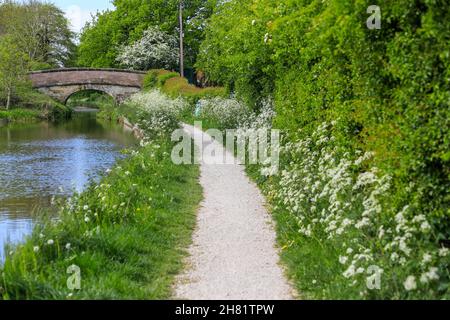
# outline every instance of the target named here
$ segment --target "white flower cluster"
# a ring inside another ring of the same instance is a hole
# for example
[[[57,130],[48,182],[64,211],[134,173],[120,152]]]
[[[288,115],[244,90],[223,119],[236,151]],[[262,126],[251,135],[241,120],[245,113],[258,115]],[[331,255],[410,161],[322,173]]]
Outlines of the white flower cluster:
[[[272,129],[272,123],[274,116],[275,118],[274,104],[272,98],[264,99],[260,105],[259,112],[251,112],[247,114],[244,118],[240,119],[239,128],[244,130],[251,129]]]
[[[227,98],[215,97],[211,98],[201,99],[198,103],[199,114],[202,118],[211,120],[222,129],[238,129],[243,133],[248,130],[269,129],[272,127],[272,121],[275,115],[273,99],[269,98],[263,100],[259,105],[258,111],[253,111],[243,102],[235,98]]]
[[[179,56],[178,41],[176,37],[160,30],[159,27],[151,27],[145,31],[143,37],[139,40],[131,45],[122,47],[116,60],[128,68],[138,70],[163,69],[170,69],[177,65],[178,58]]]
[[[158,89],[154,89],[148,92],[142,92],[132,95],[129,100],[132,103],[137,105],[144,111],[151,113],[157,111],[162,111],[173,114],[178,115],[185,110],[186,106],[186,102],[180,97],[176,99],[172,99],[163,93]]]
[[[167,96],[157,89],[155,89],[149,92],[143,92],[133,95],[128,102],[132,107],[134,106],[138,111],[139,121],[138,126],[144,130],[149,138],[153,135],[157,135],[163,133],[167,133],[179,127],[178,117],[188,106],[186,102],[180,97],[176,99],[172,99]]]
[[[401,281],[394,288],[403,288],[406,292],[417,290],[437,290],[441,281],[446,282],[448,278],[449,252],[447,248],[438,246],[431,236],[433,227],[426,214],[419,214],[412,203],[395,212],[389,199],[393,179],[388,175],[381,175],[378,168],[370,165],[370,161],[375,155],[371,152],[356,151],[351,154],[337,143],[336,139],[332,133],[337,122],[323,123],[309,136],[302,139],[294,139],[281,146],[281,158],[282,170],[279,179],[271,181],[268,197],[275,200],[276,207],[294,218],[298,232],[305,236],[327,241],[339,252],[338,261],[343,267],[342,277],[348,279],[350,286],[363,285],[369,280],[371,267],[376,266],[387,276],[391,277],[392,282]],[[272,101],[268,100],[263,103],[259,113],[253,112],[242,103],[234,99],[216,99],[201,100],[201,110],[203,117],[215,120],[224,128],[237,128],[239,133],[245,135],[249,132],[261,128],[271,128],[272,120],[275,114]],[[262,166],[261,175],[271,168]]]
[[[237,100],[238,99],[228,98],[215,97],[213,98],[203,99],[199,100],[198,104],[200,111],[200,115],[202,118],[211,120],[223,129],[231,129],[238,128],[241,122],[245,121],[250,113],[250,109],[243,103]]]
[[[346,267],[342,275],[354,284],[357,279],[365,280],[367,268],[371,265],[381,266],[385,269],[402,269],[403,273],[408,275],[404,285],[405,290],[415,290],[418,286],[412,273],[416,274],[423,286],[438,281],[443,270],[438,267],[446,264],[441,260],[447,256],[448,249],[438,247],[426,238],[432,227],[425,215],[416,213],[407,205],[398,214],[383,206],[383,199],[389,196],[391,185],[391,176],[379,176],[379,170],[375,167],[367,169],[368,161],[373,157],[372,153],[357,152],[355,157],[335,146],[335,139],[332,134],[334,124],[323,123],[310,137],[287,143],[281,149],[284,166],[278,183],[272,185],[268,195],[276,200],[277,206],[293,216],[297,224],[298,232],[307,237],[313,237],[329,241],[340,251],[339,262]],[[424,253],[425,248],[431,251]]]

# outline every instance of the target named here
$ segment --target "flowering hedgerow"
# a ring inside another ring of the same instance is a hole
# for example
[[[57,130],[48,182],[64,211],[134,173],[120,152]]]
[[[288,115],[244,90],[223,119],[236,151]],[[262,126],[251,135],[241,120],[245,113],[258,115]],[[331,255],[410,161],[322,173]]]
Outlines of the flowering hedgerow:
[[[138,118],[134,119],[141,128],[144,129],[148,137],[152,138],[154,135],[171,133],[171,132],[179,127],[179,117],[189,105],[180,97],[176,99],[172,99],[167,96],[157,89],[150,90],[152,91],[138,93],[130,97],[127,103],[128,108],[135,108],[137,117]]]
[[[345,287],[351,297],[380,298],[439,298],[447,295],[449,283],[449,250],[439,243],[435,230],[435,223],[426,212],[419,212],[417,203],[392,199],[395,179],[372,164],[374,153],[348,149],[341,145],[333,134],[339,120],[329,123],[323,123],[309,136],[299,133],[303,138],[284,138],[281,148],[279,175],[265,180],[264,189],[272,203],[275,211],[291,218],[292,224],[288,228],[304,239],[309,239],[331,248],[335,255],[335,268],[328,272],[335,273],[336,286]],[[242,103],[234,99],[216,99],[201,100],[203,117],[216,123],[222,129],[238,128],[238,133],[243,134],[262,128],[271,128],[275,114],[271,98],[264,101],[257,112],[253,112]],[[374,270],[380,278],[379,288],[369,288],[367,284],[374,278]],[[302,277],[316,278],[315,270],[310,269],[297,280],[305,282]],[[269,168],[259,165],[258,175],[263,177]]]
[[[339,253],[339,262],[345,267],[341,277],[348,279],[348,285],[361,288],[362,295],[400,297],[405,297],[409,291],[415,297],[437,297],[447,290],[449,279],[448,266],[449,260],[448,249],[437,244],[432,225],[425,214],[416,212],[414,203],[406,204],[398,211],[393,207],[389,197],[392,184],[392,177],[388,175],[380,175],[379,170],[369,165],[373,153],[357,151],[352,155],[337,147],[332,133],[334,123],[324,123],[308,138],[286,143],[281,150],[284,166],[278,181],[270,187],[269,197],[275,199],[276,207],[295,218],[298,232],[305,237],[315,238],[330,243]],[[372,266],[376,266],[381,274],[381,291],[367,292],[366,284],[372,274],[367,271]]]
[[[120,48],[118,56],[116,60],[126,67],[131,69],[140,70],[159,69],[161,68],[170,69],[176,66],[178,59],[179,51],[176,37],[160,30],[159,27],[151,27],[145,31],[142,38],[134,43]]]
[[[198,105],[200,112],[200,117],[211,121],[220,129],[240,129],[242,134],[246,130],[252,129],[271,128],[272,120],[275,115],[273,108],[273,103],[272,99],[267,99],[262,102],[258,112],[253,111],[244,103],[234,98],[229,98],[214,97],[199,100]]]
[[[200,99],[198,103],[200,110],[200,118],[207,119],[213,123],[221,129],[233,129],[239,127],[242,122],[247,118],[250,113],[250,109],[243,103],[235,99],[227,98],[215,97],[214,98]]]

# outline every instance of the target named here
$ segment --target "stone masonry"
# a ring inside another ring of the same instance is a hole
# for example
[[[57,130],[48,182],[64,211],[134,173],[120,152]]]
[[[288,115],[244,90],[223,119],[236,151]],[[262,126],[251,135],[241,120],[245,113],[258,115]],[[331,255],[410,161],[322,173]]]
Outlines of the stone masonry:
[[[141,90],[145,72],[114,69],[100,69],[74,68],[72,69],[64,69],[48,70],[33,72],[29,74],[29,78],[34,88],[48,95],[62,103],[66,103],[67,99],[74,93],[85,90],[95,90],[107,93],[113,97],[117,102],[121,102],[132,94]]]

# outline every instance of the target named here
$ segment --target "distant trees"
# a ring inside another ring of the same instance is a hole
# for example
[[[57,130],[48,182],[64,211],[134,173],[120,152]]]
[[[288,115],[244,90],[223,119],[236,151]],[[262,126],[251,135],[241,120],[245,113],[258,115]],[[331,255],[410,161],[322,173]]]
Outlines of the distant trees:
[[[32,90],[27,84],[25,75],[29,70],[68,66],[74,62],[75,45],[73,39],[75,34],[69,30],[69,23],[61,10],[54,5],[34,0],[24,2],[8,1],[0,2],[0,104],[9,108],[13,100],[22,101],[24,96]]]
[[[21,3],[13,1],[7,1],[0,5],[0,35],[7,34],[14,38],[16,43],[21,50],[28,55],[30,60],[49,67],[64,66],[73,63],[74,53],[76,48],[73,41],[74,33],[70,30],[68,21],[65,17],[63,12],[55,5],[34,0],[30,0],[27,2]]]

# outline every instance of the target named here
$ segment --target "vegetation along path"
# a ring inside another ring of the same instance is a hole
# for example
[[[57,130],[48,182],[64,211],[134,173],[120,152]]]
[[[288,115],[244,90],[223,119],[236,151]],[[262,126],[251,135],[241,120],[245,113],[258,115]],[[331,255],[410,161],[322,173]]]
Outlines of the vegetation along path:
[[[191,248],[186,270],[178,279],[175,289],[176,298],[183,299],[249,299],[292,299],[292,290],[283,275],[282,270],[278,263],[279,258],[275,245],[275,235],[272,225],[271,218],[264,206],[264,200],[258,189],[246,176],[242,166],[236,165],[204,164],[204,160],[201,164],[201,174],[200,183],[204,190],[204,198],[197,219],[197,226]],[[202,133],[204,146],[211,143],[219,144],[206,133]],[[193,137],[194,131],[193,126],[185,125],[185,129]]]

